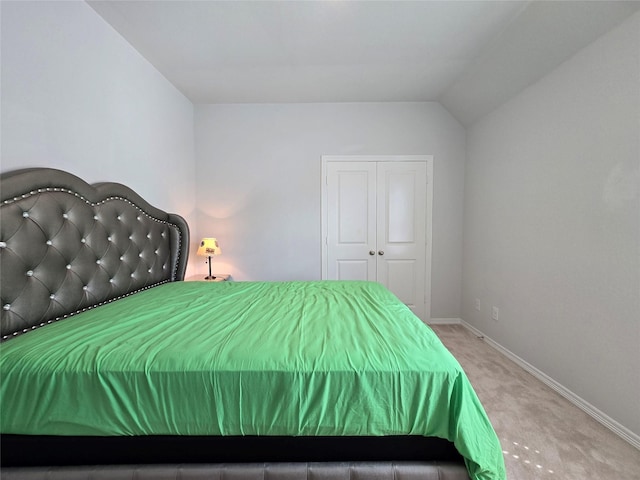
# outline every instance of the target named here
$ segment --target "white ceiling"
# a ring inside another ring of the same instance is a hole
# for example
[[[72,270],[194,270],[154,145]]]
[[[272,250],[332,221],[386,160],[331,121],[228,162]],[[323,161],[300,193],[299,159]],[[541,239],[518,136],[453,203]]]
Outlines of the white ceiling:
[[[100,1],[88,0],[89,5],[194,103],[358,102],[403,101],[441,101],[463,124],[469,124],[554,68],[567,58],[640,8],[640,1],[496,1],[492,0],[450,1],[240,1],[140,0]]]

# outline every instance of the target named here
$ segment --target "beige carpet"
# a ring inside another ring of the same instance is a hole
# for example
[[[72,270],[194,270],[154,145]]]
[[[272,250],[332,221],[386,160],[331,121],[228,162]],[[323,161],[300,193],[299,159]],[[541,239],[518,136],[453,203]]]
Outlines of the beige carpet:
[[[460,363],[471,381],[499,437],[503,450],[509,480],[547,479],[568,480],[629,480],[640,479],[640,451],[620,438],[472,333],[461,325],[432,325],[433,329]]]

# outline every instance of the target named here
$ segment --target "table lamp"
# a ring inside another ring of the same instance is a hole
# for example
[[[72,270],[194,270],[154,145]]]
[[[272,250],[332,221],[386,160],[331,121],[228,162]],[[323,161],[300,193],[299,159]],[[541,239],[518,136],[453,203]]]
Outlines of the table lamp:
[[[197,255],[202,256],[208,257],[209,271],[209,275],[204,279],[209,280],[214,280],[216,277],[212,273],[212,256],[221,254],[221,249],[216,238],[203,238],[197,251]]]

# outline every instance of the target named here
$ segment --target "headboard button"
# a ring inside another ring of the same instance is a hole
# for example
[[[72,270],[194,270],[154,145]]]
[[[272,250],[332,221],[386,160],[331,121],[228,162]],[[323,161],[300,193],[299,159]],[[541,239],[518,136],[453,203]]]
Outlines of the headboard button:
[[[0,248],[6,248],[7,246],[6,242],[0,242]]]
[[[3,310],[7,311],[10,310],[11,306],[10,304],[6,304],[3,306]]]
[[[50,246],[52,245],[52,241],[51,240],[47,240],[46,243],[46,245]]]
[[[24,218],[28,218],[29,217],[29,213],[25,211],[25,213],[24,211],[22,215]]]
[[[30,277],[33,276],[34,273],[33,270],[28,270],[26,273],[26,275]]]

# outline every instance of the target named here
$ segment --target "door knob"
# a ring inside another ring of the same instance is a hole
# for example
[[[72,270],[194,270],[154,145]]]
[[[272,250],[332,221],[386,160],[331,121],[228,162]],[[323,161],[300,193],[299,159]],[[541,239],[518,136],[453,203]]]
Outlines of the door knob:
[[[373,255],[371,256],[375,255],[375,251],[371,250],[369,251],[369,255]]]
[[[381,251],[378,251],[378,255],[382,255],[380,256],[384,255],[384,251],[383,250],[379,250]]]

